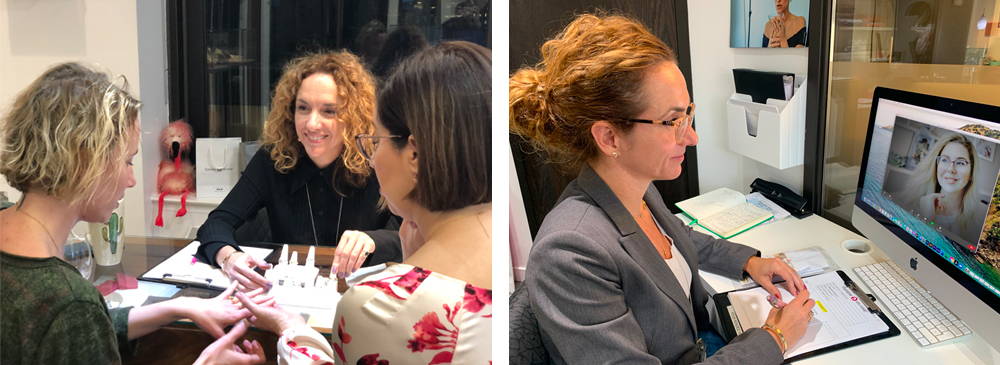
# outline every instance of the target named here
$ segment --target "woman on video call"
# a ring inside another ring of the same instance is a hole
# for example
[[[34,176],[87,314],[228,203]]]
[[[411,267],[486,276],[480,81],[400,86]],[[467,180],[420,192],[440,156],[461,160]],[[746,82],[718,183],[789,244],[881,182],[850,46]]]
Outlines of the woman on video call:
[[[903,205],[911,210],[915,208],[920,217],[931,221],[945,229],[958,234],[962,237],[976,241],[982,222],[974,222],[978,203],[975,197],[975,166],[976,154],[974,146],[966,137],[958,134],[949,134],[941,137],[929,152],[928,157],[923,159],[915,169],[915,175],[910,188],[903,193]]]

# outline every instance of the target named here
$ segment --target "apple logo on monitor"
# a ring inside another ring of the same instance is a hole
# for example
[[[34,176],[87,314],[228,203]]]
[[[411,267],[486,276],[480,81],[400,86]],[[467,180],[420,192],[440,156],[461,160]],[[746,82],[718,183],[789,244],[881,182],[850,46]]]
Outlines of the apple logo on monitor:
[[[918,263],[916,258],[910,258],[910,261],[909,261],[911,269],[913,269],[915,272],[917,269],[917,265]]]

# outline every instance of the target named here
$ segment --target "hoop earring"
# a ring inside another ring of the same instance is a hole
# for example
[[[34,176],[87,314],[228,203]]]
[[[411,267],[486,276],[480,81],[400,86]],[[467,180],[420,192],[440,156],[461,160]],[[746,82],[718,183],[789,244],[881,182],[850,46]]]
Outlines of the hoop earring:
[[[612,157],[617,159],[619,157],[619,153],[616,151],[614,151],[611,153]]]

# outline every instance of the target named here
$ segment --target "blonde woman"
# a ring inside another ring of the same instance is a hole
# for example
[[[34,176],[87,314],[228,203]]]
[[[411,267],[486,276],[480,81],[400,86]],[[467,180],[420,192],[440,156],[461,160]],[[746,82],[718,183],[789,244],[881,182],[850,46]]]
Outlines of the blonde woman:
[[[537,234],[529,258],[525,282],[546,349],[556,364],[603,363],[634,364],[686,363],[703,361],[714,364],[781,364],[782,354],[803,336],[814,304],[797,273],[780,260],[760,258],[758,250],[695,232],[671,214],[652,181],[676,179],[681,173],[686,148],[697,144],[698,136],[691,124],[695,109],[673,51],[637,21],[619,16],[580,15],[541,48],[541,64],[516,71],[510,81],[510,129],[547,152],[553,160],[578,169],[580,174],[568,185],[555,207],[547,214]],[[710,297],[699,276],[699,268],[735,279],[748,275],[770,293],[789,303],[779,310],[772,310],[763,327],[747,330],[727,344],[710,327],[705,305]],[[775,275],[786,279],[793,298],[782,298],[771,280]]]
[[[0,172],[23,196],[17,205],[0,212],[0,364],[119,364],[122,360],[119,351],[128,348],[130,340],[140,337],[180,318],[190,318],[200,327],[219,339],[202,353],[197,363],[255,363],[264,361],[264,354],[259,344],[244,341],[242,349],[233,345],[248,328],[243,319],[250,314],[225,299],[236,286],[214,299],[180,298],[140,307],[110,310],[95,287],[63,259],[63,248],[72,227],[79,221],[106,222],[127,188],[135,185],[132,162],[138,150],[140,131],[137,118],[140,102],[127,93],[127,85],[117,86],[105,75],[75,63],[53,66],[19,94],[2,122],[3,146]],[[240,321],[228,335],[221,329]]]
[[[398,219],[379,207],[379,184],[359,149],[353,143],[355,135],[372,133],[374,125],[375,82],[357,57],[347,52],[331,52],[307,55],[290,61],[276,87],[269,115],[265,123],[261,149],[252,159],[238,182],[226,198],[209,216],[198,232],[197,238],[201,243],[198,252],[199,259],[221,267],[225,273],[248,290],[273,285],[253,270],[254,266],[269,266],[238,250],[234,232],[262,208],[266,209],[272,242],[337,246],[333,268],[341,278],[361,267],[400,259]]]
[[[978,213],[984,213],[985,205],[978,202],[975,196],[976,186],[975,172],[976,150],[966,136],[950,133],[939,138],[927,155],[914,170],[915,174],[908,186],[901,195],[901,204],[944,229],[954,233],[971,242],[976,242],[983,222],[974,220]]]

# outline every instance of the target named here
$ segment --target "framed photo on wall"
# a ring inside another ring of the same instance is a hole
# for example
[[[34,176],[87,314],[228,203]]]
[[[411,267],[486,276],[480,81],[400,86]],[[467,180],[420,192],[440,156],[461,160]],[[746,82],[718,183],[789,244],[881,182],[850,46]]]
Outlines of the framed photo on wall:
[[[731,21],[730,44],[731,48],[794,48],[807,47],[808,42],[808,26],[809,0],[731,0]]]

